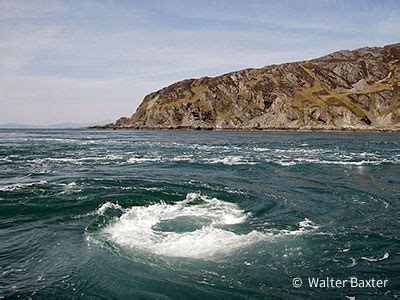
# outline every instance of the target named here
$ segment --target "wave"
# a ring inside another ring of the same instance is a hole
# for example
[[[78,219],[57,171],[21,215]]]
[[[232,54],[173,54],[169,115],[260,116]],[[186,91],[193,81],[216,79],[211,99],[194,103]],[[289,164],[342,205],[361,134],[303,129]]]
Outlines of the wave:
[[[8,162],[12,162],[12,160],[8,157],[10,156],[4,156],[6,157],[2,157],[1,156],[0,161]]]
[[[103,215],[106,211],[107,210],[111,208],[114,209],[124,211],[124,209],[118,204],[116,204],[111,202],[107,202],[103,204],[96,210],[96,214],[101,215]]]
[[[177,162],[200,164],[220,164],[229,166],[244,165],[262,165],[268,163],[288,167],[305,164],[310,164],[352,166],[374,165],[387,164],[400,164],[400,155],[395,152],[382,154],[372,151],[368,152],[347,151],[343,149],[334,149],[310,148],[306,145],[286,148],[285,147],[269,148],[258,146],[245,146],[241,147],[233,146],[212,146],[192,144],[192,145],[177,144],[175,143],[158,145],[164,151],[153,151],[147,148],[140,148],[136,151],[128,152],[117,151],[112,154],[95,156],[94,154],[86,157],[41,157],[29,159],[24,161],[18,160],[10,160],[10,157],[0,158],[0,161],[11,162],[25,162],[38,164],[53,163],[78,165],[99,163],[97,164],[148,164],[179,163]],[[172,152],[167,149],[173,147]],[[153,147],[154,143],[147,145]],[[145,149],[149,150],[144,152]]]
[[[31,163],[40,164],[51,162],[58,163],[67,163],[81,165],[85,162],[97,162],[102,161],[107,163],[113,161],[122,159],[122,156],[118,155],[111,154],[111,155],[92,157],[82,157],[78,158],[62,157],[54,157],[36,158],[31,160],[27,160],[27,162]]]
[[[152,162],[159,162],[163,160],[163,158],[161,157],[132,157],[128,159],[127,162],[133,164],[138,164]]]
[[[205,161],[206,163],[215,164],[221,163],[227,165],[253,165],[257,163],[255,162],[249,161],[240,156],[225,156],[227,157],[216,158],[206,159]]]
[[[187,155],[179,155],[177,156],[172,158],[171,161],[174,162],[182,162],[195,163],[196,161],[193,156]]]
[[[396,156],[388,158],[378,157],[371,153],[347,153],[347,154],[332,152],[324,152],[320,149],[307,150],[301,149],[293,150],[276,149],[273,151],[269,149],[253,148],[251,152],[245,151],[235,154],[212,156],[211,153],[205,153],[201,155],[178,155],[173,157],[163,156],[133,156],[126,161],[133,164],[155,163],[182,162],[204,164],[222,164],[230,166],[239,165],[261,165],[267,163],[277,164],[286,167],[304,164],[339,165],[348,166],[379,165],[385,163],[389,163],[396,164],[400,163],[400,157]]]
[[[290,160],[286,160],[272,159],[266,160],[267,162],[274,163],[284,166],[292,166],[300,164],[305,164],[309,163],[311,164],[334,165],[356,166],[371,165],[379,165],[385,163],[389,163],[398,164],[400,161],[395,159],[365,160],[354,161],[352,160],[328,160],[316,158],[305,158],[297,157],[299,158],[294,158]]]
[[[124,213],[102,229],[102,233],[113,243],[124,248],[144,251],[163,256],[211,260],[219,257],[223,257],[235,251],[263,241],[270,240],[276,236],[293,235],[300,235],[314,230],[318,227],[310,220],[306,219],[298,224],[298,229],[292,231],[284,230],[274,233],[253,230],[247,233],[241,234],[234,232],[232,228],[239,224],[243,224],[251,218],[251,214],[240,209],[238,205],[215,198],[211,198],[197,193],[189,193],[184,200],[174,204],[160,203],[147,206],[141,206],[125,209],[118,205],[108,202],[104,204],[97,210],[97,214],[104,215],[108,209],[117,209]]]
[[[384,260],[389,258],[389,253],[387,252],[381,257],[376,258],[374,257],[361,257],[361,259],[366,260],[370,262],[375,262]]]
[[[260,157],[256,159],[249,160],[240,155],[228,155],[230,156],[215,157],[199,159],[188,156],[179,156],[170,158],[166,157],[133,157],[128,159],[127,162],[132,164],[153,163],[180,162],[214,164],[222,164],[231,166],[234,165],[254,165],[266,163],[271,163],[280,165],[285,167],[298,165],[301,164],[310,164],[333,165],[355,166],[372,165],[379,165],[385,163],[389,163],[396,164],[400,163],[400,159],[386,159],[352,160],[333,160],[321,158],[293,157],[284,157],[286,158],[278,157]]]
[[[83,191],[82,190],[81,185],[76,185],[78,184],[74,181],[73,181],[69,183],[60,183],[59,185],[63,187],[63,189],[60,193],[59,191],[59,195],[71,193],[75,193]]]
[[[41,180],[43,181],[33,182],[23,183],[19,183],[11,184],[0,187],[0,191],[12,191],[21,189],[26,187],[38,185],[42,185],[48,183],[46,180]]]

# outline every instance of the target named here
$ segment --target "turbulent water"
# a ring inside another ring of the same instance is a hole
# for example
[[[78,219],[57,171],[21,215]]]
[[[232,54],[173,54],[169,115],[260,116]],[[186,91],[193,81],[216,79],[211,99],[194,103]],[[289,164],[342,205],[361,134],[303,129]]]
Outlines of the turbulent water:
[[[0,298],[18,297],[27,298],[188,298],[192,299],[291,298],[327,298],[363,296],[379,299],[400,297],[400,135],[396,133],[345,133],[187,132],[99,132],[80,130],[0,130]],[[337,288],[309,287],[308,277],[368,280],[387,280],[387,286],[379,288]],[[303,280],[303,286],[296,288],[291,283],[296,276]]]

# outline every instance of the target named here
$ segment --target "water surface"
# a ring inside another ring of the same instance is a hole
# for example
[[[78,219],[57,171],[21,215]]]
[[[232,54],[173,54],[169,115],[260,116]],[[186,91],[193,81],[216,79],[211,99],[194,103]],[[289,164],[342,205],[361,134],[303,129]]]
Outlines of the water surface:
[[[195,132],[191,131],[101,132],[81,130],[0,130],[0,297],[44,298],[56,295],[60,298],[174,298],[209,299],[288,298],[364,296],[378,299],[400,297],[400,165],[400,135],[396,133]],[[362,279],[388,279],[388,287],[359,289],[309,288],[306,283],[308,277],[329,277],[344,279],[352,276]],[[297,289],[291,286],[294,277],[300,277],[305,285]]]

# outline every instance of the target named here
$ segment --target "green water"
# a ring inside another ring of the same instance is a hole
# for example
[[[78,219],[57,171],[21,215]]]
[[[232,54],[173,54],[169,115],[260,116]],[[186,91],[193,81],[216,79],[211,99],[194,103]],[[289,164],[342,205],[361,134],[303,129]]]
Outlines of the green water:
[[[391,299],[400,297],[400,133],[277,133],[255,132],[99,132],[80,130],[0,130],[0,298],[35,298],[224,299],[348,298],[354,296],[358,299]],[[386,287],[364,288],[347,286],[343,288],[309,287],[308,277],[368,280],[387,280]],[[294,288],[291,281],[297,277],[303,280],[303,286]]]

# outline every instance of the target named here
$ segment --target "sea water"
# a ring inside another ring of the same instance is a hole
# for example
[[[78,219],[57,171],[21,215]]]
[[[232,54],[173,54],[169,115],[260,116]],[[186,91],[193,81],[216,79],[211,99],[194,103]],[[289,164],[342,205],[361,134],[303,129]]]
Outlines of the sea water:
[[[276,132],[143,131],[34,130],[0,130],[0,298],[117,298],[182,299],[340,298],[364,296],[378,299],[400,297],[400,133],[310,133]],[[386,280],[386,286],[350,286],[351,280]],[[339,287],[322,285],[336,281],[349,281],[348,285]]]

